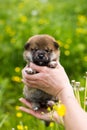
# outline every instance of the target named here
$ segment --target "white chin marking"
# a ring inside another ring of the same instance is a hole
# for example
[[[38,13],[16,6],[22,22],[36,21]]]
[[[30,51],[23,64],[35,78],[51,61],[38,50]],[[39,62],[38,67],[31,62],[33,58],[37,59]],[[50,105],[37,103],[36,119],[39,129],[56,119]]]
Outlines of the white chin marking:
[[[40,62],[40,65],[42,65],[42,62]]]

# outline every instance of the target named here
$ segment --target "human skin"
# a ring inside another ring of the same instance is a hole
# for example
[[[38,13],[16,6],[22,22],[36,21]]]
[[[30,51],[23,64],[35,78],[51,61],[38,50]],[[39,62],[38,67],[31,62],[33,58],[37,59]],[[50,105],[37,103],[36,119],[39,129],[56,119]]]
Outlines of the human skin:
[[[87,128],[87,114],[81,107],[78,103],[74,95],[73,90],[68,77],[63,67],[58,63],[57,67],[53,69],[51,68],[45,67],[41,67],[36,65],[32,63],[30,65],[31,68],[36,70],[39,73],[32,75],[30,75],[25,72],[27,65],[22,71],[23,81],[28,87],[37,88],[38,88],[52,95],[58,99],[64,104],[66,108],[66,112],[64,118],[63,116],[64,125],[66,130],[86,130]],[[43,109],[36,112],[32,110],[32,104],[28,102],[23,98],[21,98],[20,101],[28,107],[20,107],[20,111],[21,110],[38,118],[41,119],[49,121],[52,120],[58,123],[59,123],[59,119],[60,121],[58,114],[57,115],[56,110],[53,114],[53,118],[52,119],[50,118],[52,113],[50,111],[49,113],[45,110]],[[44,114],[42,114],[42,111],[44,111]]]

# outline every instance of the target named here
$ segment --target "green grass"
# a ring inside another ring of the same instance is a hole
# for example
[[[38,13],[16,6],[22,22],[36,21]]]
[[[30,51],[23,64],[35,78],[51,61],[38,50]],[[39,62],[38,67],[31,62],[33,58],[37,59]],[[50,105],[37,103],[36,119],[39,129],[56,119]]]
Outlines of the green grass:
[[[61,55],[60,60],[66,71],[70,79],[70,80],[74,79],[81,82],[81,86],[85,86],[85,82],[84,77],[85,73],[87,70],[87,7],[86,5],[87,1],[85,0],[32,0],[4,0],[0,0],[0,64],[0,118],[0,129],[3,130],[17,130],[21,130],[20,125],[23,126],[23,130],[38,130],[51,130],[49,129],[56,130],[63,130],[65,129],[61,126],[56,124],[52,127],[45,128],[44,123],[44,122],[24,113],[19,117],[17,117],[17,113],[20,113],[16,106],[22,105],[21,104],[18,100],[22,95],[23,84],[21,82],[21,71],[22,69],[25,65],[22,54],[23,52],[23,47],[29,37],[36,34],[48,34],[54,36],[59,43],[60,45]],[[80,94],[81,103],[83,108],[84,104],[84,92],[83,90]]]

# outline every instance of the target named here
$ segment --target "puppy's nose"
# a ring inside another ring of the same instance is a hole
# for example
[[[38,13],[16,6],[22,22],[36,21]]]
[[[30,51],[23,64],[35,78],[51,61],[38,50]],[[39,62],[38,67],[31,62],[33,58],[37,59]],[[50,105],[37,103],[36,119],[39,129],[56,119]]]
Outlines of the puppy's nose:
[[[44,55],[45,54],[39,54],[39,58],[42,59],[43,59]]]

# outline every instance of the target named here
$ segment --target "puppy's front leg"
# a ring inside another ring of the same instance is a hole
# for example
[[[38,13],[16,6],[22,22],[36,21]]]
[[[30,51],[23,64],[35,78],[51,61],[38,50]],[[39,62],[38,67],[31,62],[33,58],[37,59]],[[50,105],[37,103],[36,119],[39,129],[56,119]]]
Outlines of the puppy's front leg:
[[[37,72],[31,68],[26,68],[25,72],[28,74],[35,74]]]
[[[53,68],[55,68],[57,65],[57,61],[51,61],[48,65],[48,67]]]

